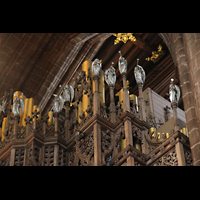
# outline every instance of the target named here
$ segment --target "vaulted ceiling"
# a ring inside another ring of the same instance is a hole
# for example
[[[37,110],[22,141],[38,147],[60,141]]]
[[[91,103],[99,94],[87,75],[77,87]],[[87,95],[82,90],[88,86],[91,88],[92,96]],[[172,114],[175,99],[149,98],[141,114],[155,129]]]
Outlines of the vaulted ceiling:
[[[167,95],[170,79],[175,78],[175,83],[179,85],[179,80],[177,71],[170,54],[164,42],[157,33],[135,33],[137,41],[133,42],[129,41],[125,44],[121,42],[114,46],[115,38],[112,33],[0,33],[0,97],[2,97],[5,91],[9,91],[12,87],[15,91],[20,90],[27,98],[34,97],[36,105],[40,106],[45,114],[51,107],[53,93],[57,94],[61,91],[58,85],[68,83],[72,84],[81,69],[81,64],[86,60],[94,60],[94,58],[102,59],[103,67],[104,72],[114,61],[117,75],[116,91],[122,88],[122,80],[117,65],[119,57],[118,51],[121,51],[123,56],[128,60],[128,74],[127,78],[130,82],[130,93],[138,94],[136,83],[133,77],[133,70],[137,62],[137,58],[140,59],[139,63],[144,69],[146,73],[146,81],[143,89],[149,87],[162,96],[168,99]],[[158,63],[149,62],[144,59],[151,56],[152,51],[156,51],[159,44],[161,44],[166,53]],[[108,92],[108,88],[106,85],[106,92]],[[183,107],[182,102],[179,106]]]

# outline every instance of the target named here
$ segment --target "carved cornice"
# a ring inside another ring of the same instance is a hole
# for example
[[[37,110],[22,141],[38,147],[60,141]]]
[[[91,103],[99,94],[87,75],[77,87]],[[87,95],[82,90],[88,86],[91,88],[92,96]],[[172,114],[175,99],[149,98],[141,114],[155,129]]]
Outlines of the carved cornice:
[[[189,138],[180,132],[178,131],[173,134],[161,144],[159,145],[152,151],[147,155],[146,154],[147,163],[148,167],[150,165],[161,157],[173,148],[179,142],[183,144],[185,146],[189,147]]]
[[[133,147],[134,146],[128,145],[127,147],[123,149],[120,153],[113,158],[110,163],[110,166],[119,166],[123,164],[129,156],[130,156],[137,160],[141,165],[146,166],[146,155],[142,153]]]

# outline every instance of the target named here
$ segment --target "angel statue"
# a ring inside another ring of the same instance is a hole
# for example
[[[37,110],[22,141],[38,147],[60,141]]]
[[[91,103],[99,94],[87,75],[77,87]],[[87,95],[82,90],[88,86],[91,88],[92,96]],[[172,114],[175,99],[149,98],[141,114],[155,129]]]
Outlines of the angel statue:
[[[110,86],[114,86],[116,81],[116,76],[115,69],[112,65],[115,63],[113,61],[112,64],[110,67],[111,68],[109,68],[105,71],[105,75],[104,73],[106,83]]]
[[[54,112],[59,113],[62,109],[64,104],[64,100],[62,96],[60,94],[59,96],[55,94],[52,95],[55,97],[53,105],[53,110]]]
[[[95,75],[93,76],[97,76],[100,77],[101,73],[102,65],[99,59],[95,59],[92,63],[92,73]]]
[[[22,115],[24,111],[24,106],[25,108],[24,104],[24,100],[21,98],[17,97],[16,93],[14,96],[16,97],[13,103],[13,107],[12,112],[13,112],[15,117],[18,117]],[[19,105],[21,108],[21,115],[19,112]]]
[[[138,64],[139,60],[138,58],[137,61],[137,65],[134,70],[134,73],[137,84],[144,84],[146,76],[144,69]]]
[[[65,102],[72,102],[74,97],[74,88],[72,86],[68,86],[67,84],[64,86],[59,85],[59,87],[63,87],[62,88],[64,99]]]
[[[171,79],[171,82],[169,88],[169,98],[172,104],[173,102],[178,103],[179,99],[180,99],[180,95],[181,93],[179,87],[176,85],[174,85],[174,79]]]
[[[118,62],[119,70],[121,74],[126,73],[127,73],[127,60],[123,57],[122,56],[121,51],[119,51],[120,57]]]
[[[5,113],[6,105],[7,107],[8,102],[3,99],[2,100],[0,106],[0,113],[3,112]]]

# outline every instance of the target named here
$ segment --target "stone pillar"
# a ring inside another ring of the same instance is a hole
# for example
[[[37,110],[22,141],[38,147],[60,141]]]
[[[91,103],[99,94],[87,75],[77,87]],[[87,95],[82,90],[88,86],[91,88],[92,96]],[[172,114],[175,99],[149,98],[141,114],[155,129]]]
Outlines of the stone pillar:
[[[184,48],[183,39],[181,33],[175,33],[173,34],[174,40],[174,45],[177,59],[179,75],[181,85],[183,102],[184,104],[184,108],[186,116],[187,126],[188,127],[190,144],[192,155],[193,161],[193,165],[198,166],[200,166],[200,141],[199,126],[197,117],[195,109],[195,105],[194,94],[192,91],[192,84],[191,86],[192,81],[190,78],[191,74],[190,70],[191,66],[189,68]]]

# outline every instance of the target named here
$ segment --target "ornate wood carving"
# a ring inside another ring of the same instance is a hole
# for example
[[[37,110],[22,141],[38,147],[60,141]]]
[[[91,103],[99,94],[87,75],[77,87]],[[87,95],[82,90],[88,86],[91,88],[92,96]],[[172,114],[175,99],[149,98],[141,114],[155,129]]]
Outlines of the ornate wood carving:
[[[175,149],[173,149],[159,159],[158,161],[153,164],[153,166],[178,166],[177,154],[176,153]]]
[[[53,166],[54,162],[54,145],[49,145],[51,146],[45,146],[44,157],[44,166]]]
[[[16,149],[15,152],[15,157],[14,166],[23,166],[24,158],[24,151],[25,153],[24,149]]]
[[[111,155],[112,152],[114,147],[114,136],[113,132],[112,132],[109,130],[101,130],[101,142],[102,158],[102,163],[105,164],[106,162],[106,156],[107,158],[110,154]]]
[[[94,132],[91,133],[85,137],[85,135],[84,133],[77,135],[76,140],[76,151],[77,155],[82,162],[81,162],[82,164],[86,162],[88,165],[91,162],[93,162],[94,156]]]

